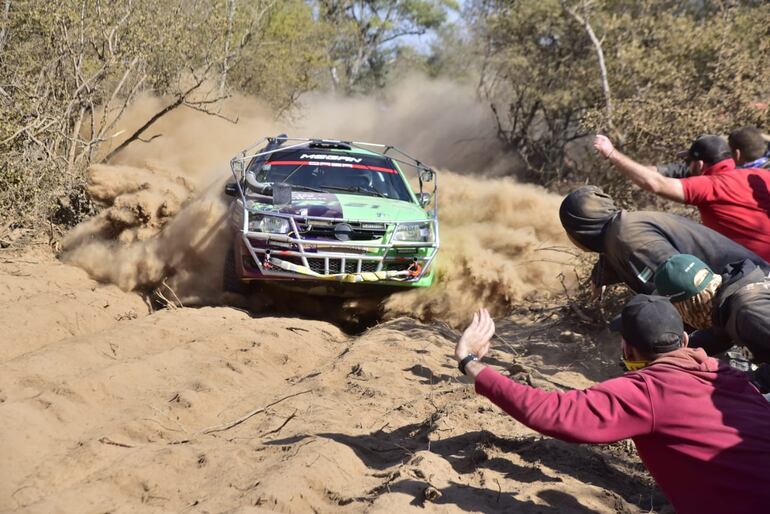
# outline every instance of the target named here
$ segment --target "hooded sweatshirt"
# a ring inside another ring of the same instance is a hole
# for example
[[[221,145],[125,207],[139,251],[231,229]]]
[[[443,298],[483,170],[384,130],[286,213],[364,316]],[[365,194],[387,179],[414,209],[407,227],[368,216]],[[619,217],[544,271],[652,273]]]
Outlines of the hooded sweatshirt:
[[[770,501],[770,405],[747,380],[744,374],[707,356],[703,350],[684,348],[662,355],[645,368],[598,384],[588,389],[563,392],[547,392],[512,381],[490,368],[484,369],[476,378],[476,392],[483,395],[520,422],[541,433],[566,441],[580,443],[609,443],[628,438],[634,441],[642,461],[679,514],[697,513],[702,514],[730,512],[734,514],[767,512]]]
[[[559,214],[562,225],[568,234],[581,245],[594,252],[600,252],[603,247],[603,234],[606,226],[620,210],[614,203],[613,199],[600,188],[595,186],[583,186],[573,191],[564,198],[560,207]]]

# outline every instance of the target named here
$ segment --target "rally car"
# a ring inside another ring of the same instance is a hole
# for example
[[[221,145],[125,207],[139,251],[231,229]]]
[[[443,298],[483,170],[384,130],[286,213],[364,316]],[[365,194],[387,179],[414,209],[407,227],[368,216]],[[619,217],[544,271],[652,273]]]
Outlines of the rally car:
[[[377,144],[323,139],[291,138],[282,135],[262,139],[230,160],[233,180],[225,185],[225,193],[233,198],[230,207],[230,219],[235,236],[225,263],[224,284],[226,290],[244,293],[250,284],[261,282],[320,295],[353,296],[430,286],[434,279],[433,263],[439,247],[436,174],[432,169],[394,147]],[[417,184],[417,193],[411,188],[406,174]],[[423,191],[426,182],[433,182],[432,192]]]

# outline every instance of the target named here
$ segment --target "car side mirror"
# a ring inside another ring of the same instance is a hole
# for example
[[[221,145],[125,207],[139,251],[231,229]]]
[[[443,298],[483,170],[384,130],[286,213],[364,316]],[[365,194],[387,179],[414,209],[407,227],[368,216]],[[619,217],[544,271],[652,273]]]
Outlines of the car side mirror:
[[[242,159],[238,157],[234,157],[231,161],[230,163],[231,169],[234,173],[238,174],[242,174],[244,170],[244,164]]]
[[[418,194],[418,202],[422,208],[423,207],[424,207],[430,203],[432,196],[430,193],[424,192],[422,192]]]
[[[292,200],[292,190],[291,185],[287,184],[279,183],[275,183],[272,187],[272,197],[274,205],[286,205],[291,204]]]
[[[421,169],[419,173],[419,177],[422,182],[429,182],[433,180],[434,176],[434,171],[431,169]]]
[[[232,182],[225,184],[224,191],[225,195],[233,197],[235,197],[239,196],[239,193],[238,188],[236,183]]]

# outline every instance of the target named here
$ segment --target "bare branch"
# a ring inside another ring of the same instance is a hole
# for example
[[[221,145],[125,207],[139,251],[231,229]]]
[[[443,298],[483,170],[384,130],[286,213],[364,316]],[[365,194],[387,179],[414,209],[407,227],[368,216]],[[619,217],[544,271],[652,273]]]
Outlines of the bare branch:
[[[220,95],[224,94],[226,84],[227,74],[229,70],[229,65],[228,60],[230,56],[230,41],[232,33],[232,28],[236,7],[236,0],[228,0],[227,5],[228,9],[227,18],[227,26],[225,36],[221,79],[220,80]]]
[[[613,123],[613,111],[611,95],[604,55],[601,42],[597,37],[588,19],[588,8],[591,3],[590,0],[583,0],[582,4],[583,12],[582,16],[573,8],[568,8],[563,0],[561,0],[562,6],[567,13],[580,24],[583,25],[594,47],[597,57],[600,74],[602,90],[605,100],[605,108],[608,126],[616,136],[620,136]]]
[[[151,126],[164,116],[185,103],[189,95],[199,88],[204,82],[205,78],[199,78],[193,86],[178,95],[174,101],[159,111],[133,133],[124,141],[109,153],[103,160],[103,162],[109,162],[116,155],[137,139]]]
[[[148,139],[137,138],[138,141],[144,143],[149,143],[156,139],[157,138],[162,137],[162,134],[159,133],[152,136]]]
[[[112,129],[119,120],[139,90],[146,79],[148,75],[143,74],[126,97],[124,99],[120,108],[114,117],[111,122],[107,123],[106,118],[106,114],[102,122],[102,126],[99,132],[97,139],[103,139],[105,133]]]
[[[197,103],[193,102],[185,102],[184,106],[196,111],[225,120],[233,124],[237,124],[239,120],[239,117],[231,118],[224,115],[218,112],[211,111],[201,106]]]
[[[73,127],[68,160],[67,172],[71,173],[74,165],[78,142],[78,138],[87,108],[83,105],[80,110],[79,115]]]
[[[269,408],[287,399],[312,392],[310,389],[285,396],[262,407],[255,409],[236,419],[230,422],[223,424],[206,428],[201,431],[201,433],[208,434],[227,430],[242,423],[257,414],[263,412]]]
[[[2,24],[0,28],[0,53],[2,53],[4,49],[7,38],[9,22],[10,0],[5,0],[4,4]]]

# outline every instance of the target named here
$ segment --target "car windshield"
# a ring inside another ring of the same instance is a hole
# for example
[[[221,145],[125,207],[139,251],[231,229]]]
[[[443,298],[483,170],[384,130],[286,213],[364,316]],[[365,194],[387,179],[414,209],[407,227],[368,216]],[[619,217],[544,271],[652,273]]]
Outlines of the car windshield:
[[[312,190],[321,190],[382,197],[412,202],[412,198],[402,177],[391,160],[387,158],[365,154],[324,152],[313,149],[282,152],[271,155],[268,162],[251,161],[247,171],[254,173],[257,182],[284,183]]]

